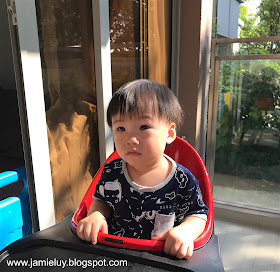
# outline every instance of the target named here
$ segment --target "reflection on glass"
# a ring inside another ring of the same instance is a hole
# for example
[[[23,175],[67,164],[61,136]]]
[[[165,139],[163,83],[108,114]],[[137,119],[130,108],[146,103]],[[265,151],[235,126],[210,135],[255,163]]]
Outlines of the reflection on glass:
[[[256,61],[220,61],[218,116],[217,124],[215,162],[214,195],[216,199],[234,203],[247,204],[251,206],[280,210],[280,180],[279,176],[280,170],[280,60],[258,60]]]
[[[47,124],[52,176],[56,215],[56,220],[59,221],[76,209],[89,185],[99,165],[98,134],[97,126],[96,95],[94,72],[93,38],[92,23],[92,9],[90,0],[77,1],[73,0],[63,1],[52,0],[48,1],[36,0],[39,35],[42,64]]]
[[[157,81],[170,87],[170,63],[171,41],[171,0],[110,0],[110,35],[111,45],[112,71],[113,91],[117,90],[121,85],[134,79],[145,78]]]

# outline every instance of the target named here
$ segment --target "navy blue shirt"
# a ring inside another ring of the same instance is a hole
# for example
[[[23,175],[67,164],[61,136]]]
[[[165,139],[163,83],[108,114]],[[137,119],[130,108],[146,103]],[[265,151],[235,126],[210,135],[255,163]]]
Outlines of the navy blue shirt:
[[[99,199],[107,203],[112,209],[111,215],[107,220],[109,234],[134,238],[150,239],[160,233],[180,224],[187,216],[194,215],[207,220],[208,208],[203,202],[197,179],[192,174],[189,170],[177,163],[167,156],[165,157],[172,162],[173,167],[167,178],[157,186],[149,187],[140,186],[132,181],[129,177],[125,162],[121,158],[111,161],[105,165],[99,182],[97,183],[96,190],[93,196],[94,199]]]

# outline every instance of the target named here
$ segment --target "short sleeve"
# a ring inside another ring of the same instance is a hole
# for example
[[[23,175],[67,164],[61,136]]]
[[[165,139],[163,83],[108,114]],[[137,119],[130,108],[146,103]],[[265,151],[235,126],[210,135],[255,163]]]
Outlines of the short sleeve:
[[[174,209],[176,217],[175,220],[175,225],[179,224],[187,217],[192,215],[196,215],[202,218],[207,219],[208,207],[204,204],[201,191],[199,185],[198,181],[190,171],[183,167],[178,167],[175,176],[179,186]]]
[[[97,199],[105,201],[104,189],[105,181],[105,174],[106,174],[103,168],[103,171],[102,171],[100,179],[96,185],[96,189],[92,197],[94,198],[92,199]]]
[[[101,175],[100,179],[96,185],[96,189],[93,195],[93,198],[101,200],[105,202],[111,207],[115,204],[120,203],[122,198],[122,186],[119,180],[122,175],[122,163],[120,159],[116,159],[106,164],[105,165],[101,174]]]

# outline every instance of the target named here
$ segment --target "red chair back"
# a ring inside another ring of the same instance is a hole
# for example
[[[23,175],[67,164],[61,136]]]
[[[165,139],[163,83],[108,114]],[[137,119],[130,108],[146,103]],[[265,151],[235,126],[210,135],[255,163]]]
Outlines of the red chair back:
[[[194,248],[196,249],[202,247],[210,238],[212,233],[213,225],[213,201],[211,185],[209,177],[205,166],[202,160],[199,155],[196,151],[190,144],[178,137],[176,137],[175,141],[171,145],[166,148],[165,153],[178,163],[189,169],[199,182],[199,184],[203,197],[203,201],[207,206],[209,210],[207,218],[207,222],[205,228],[203,232],[194,242]],[[87,214],[91,204],[93,200],[92,196],[95,191],[96,185],[100,178],[103,168],[106,163],[115,159],[119,157],[118,153],[114,151],[98,171],[93,180],[81,203],[78,208],[73,217],[72,222],[72,229],[75,233],[79,221],[84,218]]]

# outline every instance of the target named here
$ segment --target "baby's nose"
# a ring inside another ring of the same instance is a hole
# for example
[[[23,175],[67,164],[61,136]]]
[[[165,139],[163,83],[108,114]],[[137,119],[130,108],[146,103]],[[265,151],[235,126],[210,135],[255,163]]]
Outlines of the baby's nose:
[[[132,136],[128,138],[127,144],[130,145],[130,144],[134,145],[138,145],[139,143],[138,139],[136,138],[138,137]]]

